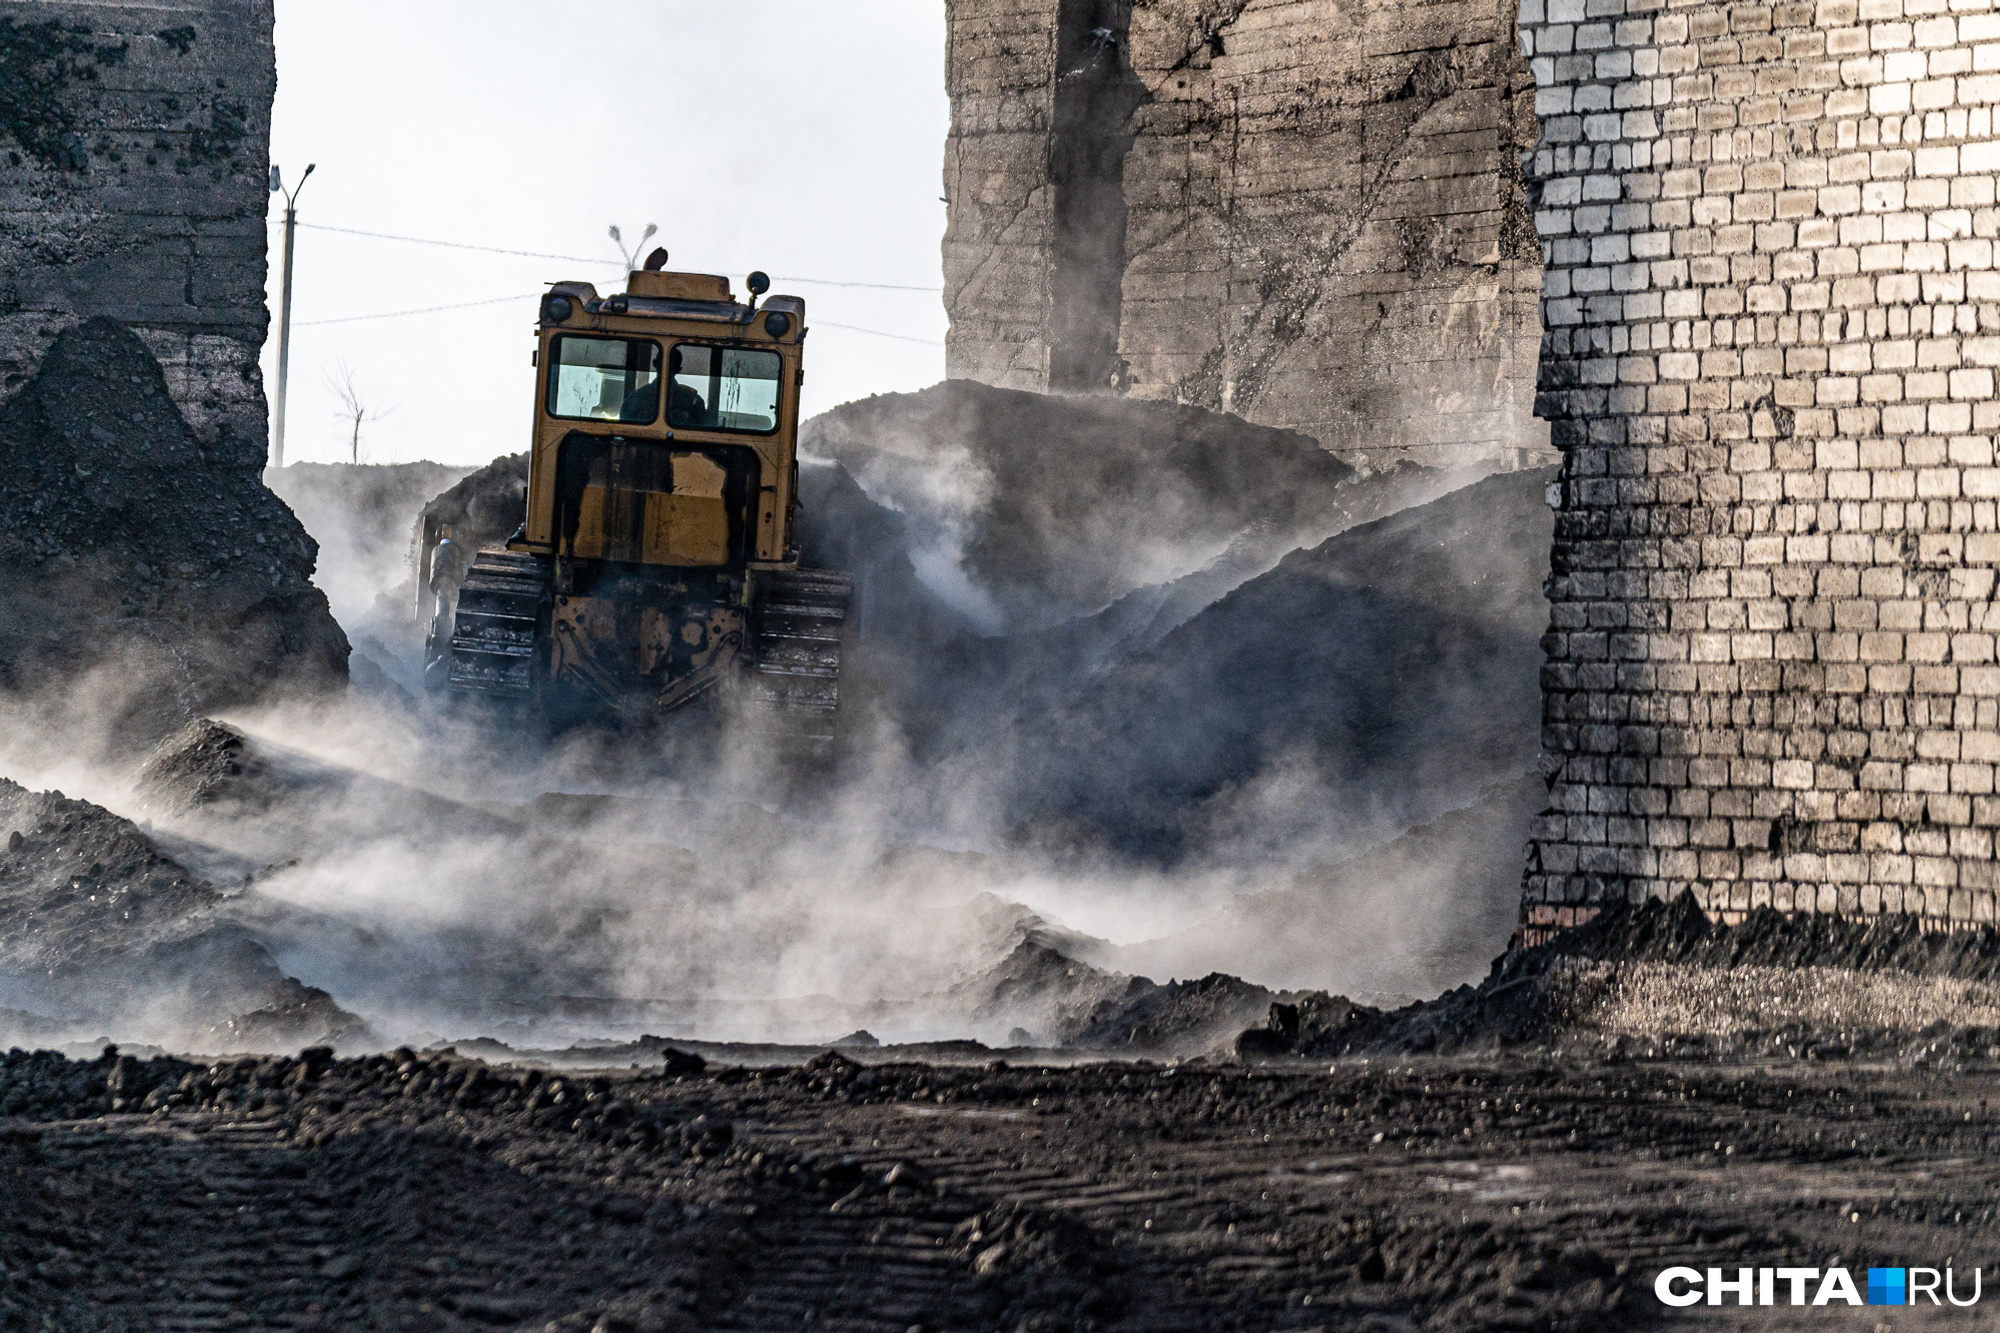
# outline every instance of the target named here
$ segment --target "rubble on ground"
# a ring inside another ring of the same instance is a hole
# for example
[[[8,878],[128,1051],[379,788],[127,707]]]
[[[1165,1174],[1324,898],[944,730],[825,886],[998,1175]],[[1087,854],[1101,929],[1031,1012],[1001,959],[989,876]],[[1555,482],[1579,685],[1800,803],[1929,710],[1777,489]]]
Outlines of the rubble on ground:
[[[174,406],[158,362],[131,331],[101,316],[59,334],[31,380],[0,404],[0,689],[55,702],[96,678],[82,735],[118,751],[140,748],[199,713],[251,702],[278,690],[319,690],[345,681],[348,644],[312,578],[316,546],[298,522],[231,450],[203,445]]]
[[[1688,893],[1672,901],[1612,906],[1588,924],[1533,948],[1512,949],[1497,959],[1485,980],[1446,992],[1433,1001],[1387,1012],[1324,995],[1272,1010],[1263,1026],[1245,1032],[1238,1049],[1257,1058],[1288,1054],[1310,1058],[1368,1052],[1452,1051],[1583,1043],[1650,1058],[1897,1056],[1927,1061],[2000,1056],[2000,1005],[1991,988],[2000,975],[2000,932],[1986,922],[1955,931],[1925,931],[1913,917],[1880,914],[1859,921],[1812,913],[1790,916],[1759,907],[1734,926],[1712,922]]]
[[[398,1327],[407,1322],[669,1333],[753,1320],[767,1327],[1098,1328],[1102,1333],[1230,1328],[1625,1329],[1655,1308],[1649,1281],[1669,1258],[1753,1254],[1960,1253],[2000,1224],[1990,1151],[2000,1067],[1981,1059],[1954,1070],[1633,1060],[1601,1052],[1356,1059],[1309,1067],[1105,1061],[1065,1068],[991,1058],[911,1062],[854,1049],[753,1068],[688,1058],[639,1070],[491,1066],[454,1050],[402,1050],[342,1061],[327,1052],[206,1062],[108,1051],[91,1060],[14,1050],[0,1059],[0,1210],[29,1222],[0,1233],[0,1321],[47,1317],[51,1327],[171,1327],[246,1318],[261,1326]]]

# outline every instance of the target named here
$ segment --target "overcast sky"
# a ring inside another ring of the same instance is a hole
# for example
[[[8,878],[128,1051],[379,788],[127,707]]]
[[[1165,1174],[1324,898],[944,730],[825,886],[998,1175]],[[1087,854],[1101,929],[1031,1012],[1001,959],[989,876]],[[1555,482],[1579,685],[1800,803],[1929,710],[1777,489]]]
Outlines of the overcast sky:
[[[349,374],[364,403],[386,415],[362,427],[362,461],[480,462],[527,447],[531,423],[533,326],[538,292],[551,281],[579,278],[618,291],[624,270],[605,228],[617,223],[630,246],[651,221],[677,269],[728,274],[738,292],[753,267],[808,303],[806,413],[871,393],[921,388],[943,376],[941,156],[950,113],[943,89],[944,7],[938,0],[594,0],[588,5],[529,0],[277,0],[277,85],[272,153],[290,187],[311,161],[318,169],[299,193],[286,461],[345,461],[350,437],[331,383]],[[263,356],[267,391],[275,400],[282,201],[270,210],[272,335]],[[321,226],[575,257],[571,260],[523,257],[360,237]],[[351,318],[473,302],[491,304],[383,319]],[[832,286],[833,282],[887,284],[921,291]]]

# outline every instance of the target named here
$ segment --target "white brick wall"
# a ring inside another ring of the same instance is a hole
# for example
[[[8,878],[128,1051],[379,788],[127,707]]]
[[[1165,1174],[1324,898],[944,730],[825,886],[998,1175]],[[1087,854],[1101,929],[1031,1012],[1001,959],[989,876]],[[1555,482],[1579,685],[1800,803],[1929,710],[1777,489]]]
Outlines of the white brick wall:
[[[2000,272],[1996,270],[2000,16],[1991,0],[1828,0],[1815,4],[1673,4],[1636,0],[1524,0],[1520,26],[1543,135],[1528,164],[1544,252],[1543,345],[1537,406],[1563,451],[1545,687],[1545,745],[1559,767],[1530,858],[1523,919],[1530,931],[1578,923],[1604,901],[1694,891],[1709,911],[1910,912],[1957,922],[1995,919],[2000,708],[1994,568],[2000,562],[1994,366],[2000,365]]]

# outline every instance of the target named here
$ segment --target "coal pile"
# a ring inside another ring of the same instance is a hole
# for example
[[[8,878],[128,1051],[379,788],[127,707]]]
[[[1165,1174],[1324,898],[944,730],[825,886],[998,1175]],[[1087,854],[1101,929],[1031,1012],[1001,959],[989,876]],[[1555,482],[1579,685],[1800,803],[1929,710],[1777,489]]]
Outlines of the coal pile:
[[[192,433],[169,395],[159,364],[130,330],[99,317],[60,334],[31,381],[0,405],[0,687],[32,696],[72,692],[97,670],[104,693],[88,709],[104,743],[119,748],[142,747],[196,714],[256,700],[277,691],[321,690],[345,682],[348,644],[312,577],[317,547],[288,509],[259,482],[261,446],[226,437],[207,447]]]
[[[991,822],[976,833],[1030,854],[1086,864],[1109,859],[1159,866],[1329,860],[1471,804],[1531,768],[1539,746],[1537,676],[1550,525],[1543,472],[1488,478],[1412,466],[1361,478],[1308,440],[1218,414],[1154,403],[1045,397],[957,382],[847,405],[808,423],[801,445],[837,462],[802,476],[802,534],[808,561],[855,571],[860,637],[848,706],[940,786],[966,792]],[[1482,883],[1516,874],[1524,826],[1490,838],[1471,873]],[[1453,969],[1474,970],[1506,934],[1481,914],[1480,939]]]
[[[326,1040],[350,1046],[373,1040],[363,1023],[339,1008],[326,993],[284,974],[259,939],[232,919],[227,896],[192,874],[135,825],[95,805],[54,793],[34,793],[0,778],[0,1004],[16,1012],[16,1035],[68,1035],[71,1040],[110,1030],[133,1039],[215,1050]]]
[[[418,592],[428,605],[429,589],[434,578],[453,588],[481,547],[505,543],[526,519],[528,453],[500,457],[425,500],[416,511],[412,533],[412,575],[420,575],[427,586]],[[451,543],[446,557],[435,556],[441,543]]]
[[[145,814],[171,822],[193,836],[213,835],[222,841],[240,838],[245,852],[273,863],[350,846],[394,830],[429,833],[448,828],[464,835],[506,839],[524,832],[522,821],[323,760],[203,717],[162,740],[136,771],[135,791]]]
[[[972,1022],[994,1028],[1004,1026],[1024,1044],[1057,1046],[1085,1028],[1102,1009],[1119,1005],[1153,988],[1150,979],[1113,974],[1073,957],[1073,953],[1032,938],[1023,939],[995,965],[959,983],[940,1007],[964,1013]]]
[[[1032,932],[997,964],[961,982],[936,1003],[941,1012],[963,1014],[968,1022],[990,1029],[1011,1022],[1012,1044],[1070,1055],[1166,1058],[1226,1057],[1241,1031],[1264,1018],[1273,1004],[1305,999],[1220,973],[1160,984],[1149,977],[1112,971],[1081,960],[1077,955],[1116,953],[1101,941],[1043,939]]]
[[[1026,722],[1022,751],[1041,755],[1020,821],[1023,837],[1052,848],[1103,843],[1140,858],[1175,862],[1222,842],[1238,852],[1347,821],[1377,839],[1472,801],[1491,783],[1511,781],[1533,764],[1539,745],[1539,639],[1548,622],[1543,593],[1551,519],[1544,497],[1547,471],[1501,474],[1295,553],[1195,616],[1152,648],[1099,673],[1070,705]],[[1304,799],[1288,800],[1283,781],[1263,800],[1255,781],[1290,770],[1306,777]]]
[[[528,458],[526,452],[503,456],[461,477],[457,482],[425,499],[416,511],[416,537],[425,545],[445,537],[475,552],[481,546],[503,542],[525,520]]]
[[[879,395],[841,406],[804,424],[801,452],[840,463],[870,494],[896,496],[924,556],[950,560],[1008,627],[1029,627],[1095,611],[1136,587],[1205,563],[1253,523],[1288,532],[1316,524],[1354,471],[1304,436],[1198,408],[1115,398],[1065,398],[951,380],[914,394]]]

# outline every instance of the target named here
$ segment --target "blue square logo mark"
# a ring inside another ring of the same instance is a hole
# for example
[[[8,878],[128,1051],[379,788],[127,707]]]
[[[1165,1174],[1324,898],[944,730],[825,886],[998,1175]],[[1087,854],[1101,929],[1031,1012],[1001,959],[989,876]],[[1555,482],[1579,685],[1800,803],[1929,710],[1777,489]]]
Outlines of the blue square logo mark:
[[[1906,1268],[1869,1268],[1867,1278],[1867,1305],[1906,1305]]]

